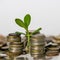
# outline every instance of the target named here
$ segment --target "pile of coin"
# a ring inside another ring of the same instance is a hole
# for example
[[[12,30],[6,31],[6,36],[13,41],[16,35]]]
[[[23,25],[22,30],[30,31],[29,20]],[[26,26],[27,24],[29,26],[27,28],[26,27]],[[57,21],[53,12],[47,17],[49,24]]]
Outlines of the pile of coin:
[[[45,38],[46,44],[49,44],[51,42],[52,43],[56,43],[55,36],[48,36]]]
[[[30,52],[31,56],[36,59],[36,58],[40,59],[38,58],[42,58],[46,55],[44,54],[45,52],[45,48],[44,50],[45,44],[45,35],[39,33],[39,34],[32,35],[31,38],[30,43],[31,41]]]
[[[0,60],[4,60],[5,58],[4,57],[0,57]]]
[[[9,43],[9,52],[7,54],[11,56],[20,56],[18,55],[22,54],[23,50],[23,42],[21,42],[21,38],[20,35],[18,35],[14,33],[10,33],[7,38],[7,39]]]
[[[28,60],[28,58],[26,57],[17,57],[16,60]]]
[[[56,36],[55,37],[56,42],[60,47],[60,35]]]
[[[59,55],[59,51],[58,44],[54,43],[50,43],[49,45],[47,45],[46,49],[47,47],[46,56],[54,56]]]

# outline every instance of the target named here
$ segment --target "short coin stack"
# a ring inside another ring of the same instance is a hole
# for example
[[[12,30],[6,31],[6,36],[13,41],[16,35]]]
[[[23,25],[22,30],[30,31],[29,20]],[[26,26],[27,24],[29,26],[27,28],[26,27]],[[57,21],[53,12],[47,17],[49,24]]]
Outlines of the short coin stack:
[[[60,49],[60,35],[56,36],[55,37],[56,42],[59,46]]]
[[[23,42],[22,44],[20,35],[18,35],[14,33],[10,33],[7,38],[7,39],[9,43],[9,50],[8,55],[13,56],[20,56],[18,55],[22,54],[23,50]]]
[[[45,44],[45,36],[44,35],[39,33],[39,34],[34,35],[32,36],[30,41],[31,41],[30,53],[32,57],[36,59],[36,58],[39,59],[44,57],[45,56],[44,52],[45,54],[45,48],[44,50]]]
[[[48,44],[47,49],[46,56],[51,56],[49,57],[54,56],[55,56],[59,54],[59,49],[57,44],[55,43],[53,43],[49,45]]]

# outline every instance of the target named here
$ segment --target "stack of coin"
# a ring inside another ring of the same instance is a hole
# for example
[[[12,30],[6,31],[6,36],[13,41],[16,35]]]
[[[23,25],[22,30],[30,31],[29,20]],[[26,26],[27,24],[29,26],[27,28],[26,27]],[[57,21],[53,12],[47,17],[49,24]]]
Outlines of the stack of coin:
[[[19,34],[11,33],[7,36],[7,41],[10,42],[21,42],[21,36]]]
[[[17,55],[22,54],[23,50],[23,43],[18,43],[17,45],[17,42],[13,42],[15,43],[11,43],[9,47],[9,51],[12,53],[14,54],[12,55]]]
[[[60,47],[60,35],[56,36],[55,37],[56,42]]]
[[[58,44],[54,43],[49,43],[51,44],[47,45],[47,49],[46,56],[54,56],[59,55],[59,51]]]
[[[22,54],[23,50],[23,42],[21,42],[21,38],[20,35],[18,35],[14,33],[10,33],[7,38],[7,39],[9,43],[9,51],[8,55],[13,56],[20,56],[18,55]]]
[[[44,50],[45,44],[45,35],[41,34],[36,34],[31,36],[31,40],[29,41],[31,41],[30,52],[31,56],[34,58],[39,58],[37,59],[42,58],[46,55],[44,54],[45,52],[45,48]]]
[[[45,38],[46,44],[49,44],[50,42],[55,43],[56,42],[55,37],[56,36],[48,36]]]
[[[60,35],[56,35],[58,36],[55,36],[56,43],[58,44],[59,48],[59,53],[60,51]]]
[[[4,57],[0,57],[0,60],[5,60],[5,58]]]

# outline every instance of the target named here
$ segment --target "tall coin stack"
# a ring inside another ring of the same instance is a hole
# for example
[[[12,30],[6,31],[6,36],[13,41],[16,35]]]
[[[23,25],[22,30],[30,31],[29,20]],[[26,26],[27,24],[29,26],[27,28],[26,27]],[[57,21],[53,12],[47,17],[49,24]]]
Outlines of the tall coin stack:
[[[18,55],[22,54],[23,50],[23,42],[22,44],[20,35],[18,35],[14,33],[10,33],[7,38],[7,39],[9,43],[9,52],[7,54],[13,58],[15,56],[20,56]]]
[[[30,53],[33,58],[36,59],[44,58],[45,56],[44,52],[45,54],[45,48],[44,50],[45,44],[45,36],[43,34],[37,33],[39,34],[36,34],[32,36],[31,37],[31,41],[30,39],[31,42]]]

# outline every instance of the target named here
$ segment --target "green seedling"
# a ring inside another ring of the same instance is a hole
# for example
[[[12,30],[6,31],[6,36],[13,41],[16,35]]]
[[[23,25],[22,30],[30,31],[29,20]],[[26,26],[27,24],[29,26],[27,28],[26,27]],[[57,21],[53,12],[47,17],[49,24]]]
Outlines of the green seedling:
[[[27,47],[31,46],[30,45],[30,36],[34,34],[35,34],[41,30],[41,28],[36,29],[34,32],[33,31],[31,35],[29,32],[29,26],[31,22],[31,18],[30,14],[26,14],[23,21],[21,19],[17,18],[15,20],[16,24],[25,29],[26,33],[20,32],[15,32],[18,34],[24,34],[27,38]]]

